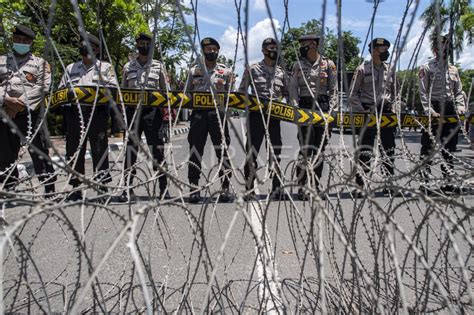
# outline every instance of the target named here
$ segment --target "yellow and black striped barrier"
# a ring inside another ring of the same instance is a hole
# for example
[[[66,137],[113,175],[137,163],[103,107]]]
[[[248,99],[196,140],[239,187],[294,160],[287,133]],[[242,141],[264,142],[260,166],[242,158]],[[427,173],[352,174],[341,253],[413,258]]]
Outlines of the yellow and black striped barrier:
[[[193,109],[210,109],[228,104],[228,108],[244,109],[248,108],[249,111],[270,110],[271,117],[284,121],[302,125],[326,126],[350,128],[354,127],[358,128],[362,127],[375,128],[380,120],[380,128],[387,128],[399,126],[399,117],[395,114],[384,114],[378,117],[365,113],[359,113],[337,112],[332,115],[324,114],[313,110],[303,109],[282,102],[272,101],[271,105],[268,100],[241,93],[218,93],[214,95],[209,92],[199,92],[185,93],[178,91],[162,92],[157,90],[139,89],[120,89],[120,94],[117,88],[111,88],[87,86],[77,86],[77,87],[58,90],[48,97],[46,103],[51,109],[59,106],[78,102],[83,105],[100,106],[110,104],[123,104],[127,106],[136,106],[140,104],[145,107],[151,107],[174,108],[179,107]],[[410,127],[427,126],[430,120],[428,116],[416,116],[405,114],[400,114],[400,127]],[[458,123],[466,118],[462,116],[443,116],[444,123]],[[469,124],[474,124],[474,115],[469,118]],[[433,119],[432,122],[439,122],[439,119]]]

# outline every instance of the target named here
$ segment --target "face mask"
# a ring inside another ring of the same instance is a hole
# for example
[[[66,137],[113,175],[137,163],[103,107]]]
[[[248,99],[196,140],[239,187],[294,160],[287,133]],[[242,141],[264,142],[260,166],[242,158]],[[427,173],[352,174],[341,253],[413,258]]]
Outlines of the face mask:
[[[212,62],[216,60],[218,56],[218,53],[216,52],[212,52],[210,53],[204,53],[205,59],[210,62]]]
[[[276,61],[278,57],[278,51],[276,50],[266,50],[266,54],[265,55],[270,59],[274,61]]]
[[[310,47],[308,46],[303,46],[305,47],[300,47],[300,53],[301,57],[306,58],[308,55],[308,51],[309,53]]]
[[[449,49],[445,49],[443,55],[443,57],[446,61],[448,59],[449,53]]]
[[[147,56],[148,56],[148,55],[150,51],[150,47],[148,46],[142,46],[144,47],[139,47],[137,48],[140,55]]]
[[[379,56],[381,61],[385,61],[388,60],[388,59],[390,55],[391,54],[387,51],[380,53],[380,55]]]
[[[15,52],[21,55],[27,54],[30,50],[31,45],[29,44],[27,44],[13,43],[13,47],[12,47]]]
[[[86,57],[88,56],[88,51],[86,46],[83,46],[79,48],[79,52],[81,56]]]

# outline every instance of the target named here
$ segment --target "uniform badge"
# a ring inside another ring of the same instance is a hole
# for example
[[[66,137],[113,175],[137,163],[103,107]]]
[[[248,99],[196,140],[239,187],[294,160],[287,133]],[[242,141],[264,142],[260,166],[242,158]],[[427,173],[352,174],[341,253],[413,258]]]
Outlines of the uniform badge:
[[[384,43],[384,39],[382,38],[377,38],[376,43],[377,44],[383,45]]]
[[[201,68],[200,67],[196,67],[195,69],[194,67],[194,75],[197,76],[202,76],[203,72]]]
[[[421,79],[425,76],[425,72],[424,69],[420,69],[419,74],[419,78]]]
[[[28,72],[25,72],[25,77],[28,82],[32,83],[36,83],[36,76]]]

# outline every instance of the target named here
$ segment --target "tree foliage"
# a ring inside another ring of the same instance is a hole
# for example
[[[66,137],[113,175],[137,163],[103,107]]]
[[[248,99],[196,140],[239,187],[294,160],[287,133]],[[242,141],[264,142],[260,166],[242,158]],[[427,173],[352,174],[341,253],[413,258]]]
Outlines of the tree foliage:
[[[182,22],[180,14],[175,1],[135,0],[88,0],[78,2],[78,7],[83,24],[86,31],[103,38],[105,44],[102,50],[101,59],[109,61],[113,64],[120,79],[122,66],[135,54],[134,37],[141,32],[155,33],[156,42],[155,57],[163,61],[167,67],[171,79],[176,78],[174,66],[187,61],[182,59],[192,48],[185,35],[186,27]],[[10,48],[11,29],[18,24],[25,24],[31,27],[37,35],[33,48],[33,53],[39,56],[44,56],[52,66],[53,74],[53,87],[56,87],[64,71],[60,61],[65,65],[81,59],[78,49],[80,35],[78,19],[73,6],[69,0],[0,0],[0,38],[5,44],[0,47],[0,54],[6,53]],[[45,35],[49,19],[52,19],[50,34],[51,42],[55,50],[49,44]],[[58,132],[55,121],[50,121],[50,128],[54,135]],[[189,14],[191,10],[182,6],[183,13]],[[57,117],[50,117],[50,120],[62,119]],[[51,9],[51,3],[55,3],[55,7]],[[172,88],[176,82],[172,81]]]
[[[412,70],[397,71],[397,79],[401,86],[401,91],[400,91],[402,99],[404,100],[406,104],[407,110],[411,110],[413,109],[419,112],[419,113],[423,113],[423,108],[421,104],[421,100],[419,92],[418,76],[418,72],[417,68]]]
[[[298,58],[299,45],[298,38],[303,35],[312,33],[321,34],[321,23],[319,20],[313,19],[302,24],[300,27],[290,28],[283,36],[282,43],[284,59],[284,63],[288,69]],[[361,41],[349,31],[342,31],[342,39],[344,47],[344,61],[346,70],[353,70],[360,64],[361,60],[359,56],[359,50],[358,45]],[[337,63],[338,57],[338,36],[328,29],[326,29],[324,40],[322,53],[330,59]]]
[[[466,37],[471,45],[474,38],[474,11],[471,5],[472,0],[452,0],[448,1],[442,0],[435,0],[426,9],[422,15],[422,19],[424,23],[425,27],[429,28],[435,34],[447,32],[454,49],[454,52],[458,58],[464,47],[464,40]],[[450,56],[450,61],[454,63],[454,57],[451,51]]]

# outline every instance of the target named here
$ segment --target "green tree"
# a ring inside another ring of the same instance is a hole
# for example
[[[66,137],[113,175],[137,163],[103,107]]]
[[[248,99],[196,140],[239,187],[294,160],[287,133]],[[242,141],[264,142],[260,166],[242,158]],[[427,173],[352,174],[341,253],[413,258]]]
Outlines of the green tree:
[[[343,53],[346,70],[353,71],[361,64],[362,60],[359,56],[360,52],[358,46],[361,42],[359,38],[355,37],[351,31],[342,31],[342,38],[344,49]],[[338,37],[330,32],[326,38],[326,47],[325,51],[326,55],[331,59],[336,62],[338,53]]]
[[[421,104],[421,100],[419,92],[418,77],[418,72],[416,68],[412,70],[397,71],[397,79],[401,86],[401,91],[400,91],[402,99],[406,102],[407,110],[416,109],[419,113],[423,113],[423,108]]]
[[[450,41],[453,44],[454,52],[458,57],[463,50],[465,37],[467,37],[471,45],[474,37],[474,23],[472,15],[473,15],[474,11],[471,5],[471,0],[452,0],[448,1],[442,0],[435,0],[428,6],[422,15],[422,19],[426,28],[430,28],[433,34],[439,34],[437,33],[447,31]],[[451,62],[454,63],[454,54],[451,52],[449,57]]]
[[[155,30],[156,38],[156,58],[161,59],[165,64],[172,80],[175,76],[175,65],[183,62],[182,56],[187,54],[192,48],[185,35],[186,27],[181,21],[181,17],[174,1],[136,0],[89,0],[87,1],[78,1],[78,6],[83,22],[85,30],[96,35],[102,34],[106,44],[108,53],[102,48],[102,59],[109,61],[113,64],[120,79],[122,66],[135,54],[134,39],[139,32],[149,32]],[[2,24],[0,31],[4,44],[0,49],[1,55],[9,50],[9,40],[13,26],[20,23],[28,25],[35,30],[37,36],[32,51],[39,56],[45,56],[52,66],[53,74],[53,87],[56,87],[64,71],[60,61],[65,65],[80,60],[78,49],[80,34],[74,8],[69,0],[58,0],[55,7],[51,10],[51,0],[0,0],[0,16]],[[57,50],[58,54],[51,49],[45,51],[47,40],[45,33],[50,18],[54,19],[50,30],[51,40]],[[49,125],[52,134],[57,134],[60,117],[51,116]],[[190,14],[189,9],[183,7],[184,14]],[[50,17],[51,11],[55,15]]]
[[[302,35],[312,33],[321,33],[321,21],[313,19],[303,24],[299,27],[289,29],[283,36],[282,42],[284,61],[285,66],[289,69],[298,58],[299,45],[298,38]],[[359,51],[358,45],[361,41],[349,31],[343,31],[342,36],[344,48],[344,59],[346,70],[353,70],[360,64]],[[338,39],[337,35],[327,29],[325,33],[323,54],[335,62],[337,62],[338,48]]]
[[[460,69],[459,73],[463,88],[463,91],[467,94],[465,95],[469,95],[469,91],[471,93],[471,100],[474,99],[474,90],[474,86],[472,86],[474,81],[474,69],[464,70]],[[470,89],[473,89],[471,92],[470,91]]]

